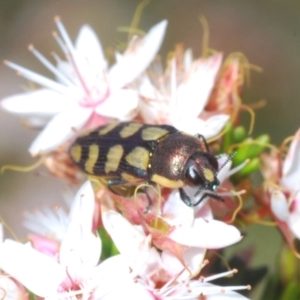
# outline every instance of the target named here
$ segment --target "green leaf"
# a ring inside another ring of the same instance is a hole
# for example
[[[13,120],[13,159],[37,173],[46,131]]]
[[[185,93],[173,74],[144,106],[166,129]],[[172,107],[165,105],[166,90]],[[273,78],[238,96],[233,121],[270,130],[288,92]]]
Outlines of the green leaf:
[[[255,171],[259,169],[260,165],[260,161],[259,158],[255,158],[251,160],[237,173],[237,177],[244,177],[249,175]]]
[[[113,242],[112,244],[110,256],[111,257],[119,254],[120,253],[115,244]]]
[[[104,228],[99,228],[98,231],[98,233],[102,241],[102,245],[101,258],[99,259],[104,260],[110,257],[119,253],[113,241],[109,236]]]
[[[245,139],[247,134],[245,128],[243,126],[240,126],[236,127],[233,131],[233,142],[236,143],[240,143]]]
[[[247,159],[250,159],[257,158],[260,154],[265,148],[267,143],[269,143],[270,139],[268,135],[262,135],[257,138],[257,139],[253,140],[252,138],[248,138],[244,140],[243,145],[242,145],[236,150],[237,152],[233,159],[233,165],[236,166],[242,163]]]
[[[222,153],[226,152],[226,151],[230,145],[234,143],[233,136],[233,127],[231,123],[227,123],[225,126],[225,133],[223,137],[223,143],[222,141],[221,151]]]
[[[281,253],[280,262],[281,268],[281,274],[282,280],[284,283],[288,283],[294,280],[298,277],[298,280],[300,276],[299,272],[300,268],[300,264],[299,260],[294,254],[289,247],[285,246]]]
[[[261,298],[261,300],[273,300],[278,299],[279,296],[281,291],[281,286],[280,279],[278,275],[279,274],[274,274],[270,276],[267,282]]]
[[[299,300],[300,298],[300,287],[299,283],[294,280],[294,281],[288,283],[288,284],[285,288],[281,297],[280,296],[280,300]]]
[[[29,300],[37,300],[37,296],[35,295],[30,291],[28,291],[29,296]]]

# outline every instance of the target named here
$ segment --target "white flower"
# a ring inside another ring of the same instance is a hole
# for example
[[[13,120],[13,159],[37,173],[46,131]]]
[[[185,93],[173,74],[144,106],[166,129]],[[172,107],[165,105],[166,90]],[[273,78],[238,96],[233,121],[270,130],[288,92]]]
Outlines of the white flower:
[[[201,206],[195,208],[189,207],[181,201],[178,191],[173,191],[162,208],[162,215],[157,217],[170,226],[170,229],[165,237],[179,244],[193,248],[194,247],[199,249],[217,249],[229,246],[240,241],[242,238],[241,234],[237,228],[224,222],[213,219],[213,214],[208,204],[203,203]]]
[[[233,290],[246,289],[250,286],[236,286],[222,287],[214,285],[208,282],[215,279],[235,273],[235,270],[198,280],[190,279],[194,276],[197,275],[205,264],[203,261],[205,252],[201,251],[191,251],[187,254],[192,258],[184,265],[173,255],[166,251],[158,252],[155,248],[150,246],[151,236],[146,236],[140,227],[131,225],[126,219],[116,212],[113,211],[103,212],[103,220],[105,227],[115,243],[122,256],[130,267],[132,278],[136,284],[130,286],[133,294],[136,288],[139,292],[142,287],[146,293],[143,299],[174,299],[198,299],[205,295],[205,299],[248,299],[243,296],[238,294]]]
[[[62,60],[54,53],[57,65],[53,65],[32,46],[28,49],[56,76],[57,81],[52,80],[11,62],[6,61],[7,65],[16,70],[24,77],[42,86],[42,89],[35,91],[12,96],[5,99],[1,102],[1,107],[7,111],[25,117],[30,124],[46,126],[30,146],[29,151],[34,156],[48,152],[53,150],[74,136],[74,131],[77,132],[83,129],[89,129],[107,122],[108,118],[115,118],[121,120],[128,120],[135,116],[139,99],[136,91],[129,86],[147,67],[155,56],[163,40],[167,22],[163,21],[154,26],[145,37],[133,39],[124,53],[119,58],[116,64],[109,68],[103,52],[102,47],[93,30],[85,24],[81,29],[74,46],[61,22],[57,17],[56,22],[61,38],[55,33],[55,38],[65,54],[67,61]]]
[[[300,239],[300,128],[296,133],[286,157],[282,163],[281,161],[282,168],[277,171],[282,176],[278,178],[279,188],[272,188],[271,193],[270,206],[273,213],[276,218],[277,223],[287,240],[291,248],[296,252],[294,241],[295,238]]]
[[[290,146],[289,150],[285,159],[282,166],[282,176],[280,180],[280,185],[286,189],[290,190],[288,191],[299,192],[300,190],[300,128],[296,133],[292,142]]]
[[[256,194],[259,202],[266,204],[268,209],[270,209],[271,215],[284,236],[293,253],[299,258],[300,256],[299,249],[297,249],[297,242],[300,238],[300,128],[293,137],[293,138],[285,157],[281,150],[286,148],[286,144],[290,139],[285,139],[280,148],[261,155],[261,170],[265,180],[264,186],[264,190],[258,190],[261,192]],[[262,217],[265,215],[265,211],[261,210]]]
[[[47,207],[45,207],[32,213],[28,212],[24,212],[24,218],[23,225],[27,228],[32,232],[45,237],[53,238],[58,241],[61,241],[64,237],[67,226],[68,215],[62,207],[58,207],[53,210]]]
[[[26,245],[10,240],[5,240],[0,246],[0,268],[20,282],[37,296],[44,297],[48,299],[77,299],[102,299],[101,297],[107,295],[115,281],[115,269],[119,267],[118,258],[112,257],[105,261],[105,264],[98,264],[101,252],[101,241],[99,237],[92,232],[92,227],[94,208],[94,193],[90,182],[86,182],[77,193],[70,213],[65,235],[61,243],[59,251],[55,257],[49,256],[34,249],[30,245]]]
[[[3,274],[0,274],[0,299],[11,300],[25,300],[30,299],[28,293],[25,289],[25,288],[8,276]]]
[[[11,300],[25,300],[29,299],[29,297],[28,293],[22,285],[9,276],[1,272],[0,275],[0,299]],[[4,236],[3,227],[2,223],[0,223],[0,243],[4,242],[3,241]]]
[[[222,60],[222,55],[218,54],[206,59],[198,59],[193,61],[191,51],[187,50],[183,56],[181,52],[176,51],[174,56],[170,61],[167,71],[163,74],[162,67],[158,62],[154,63],[149,71],[149,77],[145,77],[141,80],[139,90],[141,96],[143,100],[140,105],[141,115],[146,123],[165,124],[172,125],[178,129],[191,134],[200,133],[206,138],[210,138],[218,134],[228,120],[230,115],[220,114],[205,117],[201,115],[213,89]]]

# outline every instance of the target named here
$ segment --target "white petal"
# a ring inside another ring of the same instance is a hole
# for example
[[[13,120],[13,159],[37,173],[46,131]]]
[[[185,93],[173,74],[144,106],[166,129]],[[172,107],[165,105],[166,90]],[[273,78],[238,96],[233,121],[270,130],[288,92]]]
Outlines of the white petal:
[[[176,107],[177,112],[183,114],[192,118],[194,117],[198,117],[203,110],[208,100],[210,94],[212,90],[215,83],[216,77],[222,61],[222,54],[218,54],[206,60],[202,59],[194,62],[188,75],[180,85],[177,91],[177,97],[178,101]]]
[[[107,63],[104,54],[103,49],[101,43],[93,29],[89,25],[85,25],[81,27],[75,43],[75,47],[78,52],[84,59],[88,66],[93,69],[98,70],[97,72],[99,72],[106,68]]]
[[[123,56],[120,52],[116,51],[115,52],[115,60],[118,64],[123,58]]]
[[[6,98],[1,101],[1,108],[11,113],[23,116],[36,116],[47,117],[52,116],[68,108],[68,106],[72,105],[72,100],[67,98],[66,96],[51,90],[47,89],[41,89],[36,91],[14,95]]]
[[[127,258],[129,266],[135,267],[143,265],[148,259],[150,254],[149,239],[131,224],[120,214],[113,211],[110,211],[102,213],[102,220],[105,228],[113,240],[120,253]]]
[[[0,268],[13,277],[21,283],[32,292],[38,296],[43,297],[51,296],[56,293],[60,283],[62,282],[65,276],[64,270],[55,260],[55,259],[45,255],[32,248],[28,245],[24,245],[11,240],[7,240],[0,245]]]
[[[193,56],[192,49],[190,48],[186,50],[184,54],[184,64],[185,70],[189,70],[187,69],[191,68],[193,61]]]
[[[211,138],[217,135],[222,129],[226,123],[229,119],[229,115],[219,114],[221,115],[216,115],[211,117],[204,121],[204,120],[197,118],[192,119],[190,118],[186,118],[189,116],[185,116],[185,119],[180,120],[173,124],[176,128],[185,132],[193,135],[197,133],[201,134],[207,139]]]
[[[136,91],[128,89],[119,89],[121,90],[116,90],[112,92],[111,96],[102,104],[96,107],[96,112],[101,115],[108,117],[116,118],[121,121],[125,121],[131,119],[136,115],[139,99]]]
[[[3,274],[1,274],[0,281],[0,299],[7,300],[24,300],[29,299],[27,292],[23,286],[21,286],[18,282],[18,284],[10,278]]]
[[[295,236],[299,239],[300,239],[300,213],[296,212],[298,213],[292,213],[290,214],[290,218],[288,220],[288,225],[291,230]]]
[[[73,52],[73,59],[79,74],[77,76],[78,83],[77,84],[81,86],[83,81],[88,90],[92,89],[97,85],[99,89],[99,80],[100,82],[104,81],[103,77],[106,72],[107,67],[107,63],[105,59],[101,44],[92,28],[85,24],[81,29],[78,36],[75,47],[76,47],[76,51]],[[104,83],[107,85],[107,82]]]
[[[142,98],[139,104],[139,110],[144,122],[146,123],[153,124],[168,124],[170,123],[166,120],[169,120],[170,108],[170,106],[168,102],[161,98],[164,97],[160,95],[158,91],[154,89],[154,87],[149,86],[149,88],[153,90],[151,91],[145,91],[147,90],[141,91],[144,93],[153,94],[153,98],[152,96],[150,97]]]
[[[139,256],[139,259],[136,258],[136,262],[139,262],[140,264],[135,263],[137,264],[134,265],[135,269],[134,268],[132,273],[134,273],[134,271],[137,275],[146,280],[152,280],[150,279],[149,278],[149,274],[152,274],[163,268],[161,260],[161,255],[156,248],[152,247],[151,247],[147,253],[147,257],[145,254],[147,252],[141,252],[136,254]]]
[[[74,131],[80,130],[90,117],[92,113],[92,109],[88,108],[84,108],[79,106],[74,105],[56,115],[48,124],[45,128],[37,137],[33,142],[29,148],[29,152],[34,156],[48,152],[53,150],[69,139],[74,135]]]
[[[230,118],[229,115],[219,114],[221,115],[216,115],[209,118],[205,121],[205,124],[203,129],[203,133],[202,133],[206,139],[212,138],[218,134],[222,130],[229,119]]]
[[[196,218],[192,227],[180,227],[173,230],[169,235],[171,239],[181,244],[194,247],[213,249],[216,249],[228,246],[237,242],[241,240],[241,235],[239,231],[233,226],[220,221],[214,220],[206,220],[199,218],[197,220]]]
[[[168,273],[174,276],[180,273],[182,273],[177,280],[185,280],[195,276],[199,274],[204,258],[206,251],[205,249],[202,249],[190,247],[184,253],[184,259],[185,265],[188,269],[181,271],[185,268],[182,264],[174,255],[167,252],[163,251],[161,255],[162,263],[165,270],[168,270]]]
[[[229,157],[226,153],[218,158],[218,162],[219,170],[220,170],[217,175],[218,180],[219,179],[221,185],[223,183],[228,176],[232,163],[232,162],[230,159],[228,162],[228,157]],[[220,169],[221,167],[221,171]]]
[[[23,214],[23,226],[27,228],[30,232],[36,234],[40,236],[49,237],[57,241],[61,241],[64,237],[67,225],[67,215],[63,207],[60,207],[54,211],[52,207],[44,206],[33,212],[25,211]]]
[[[133,280],[129,281],[124,281],[124,280],[117,283],[117,289],[116,286],[116,282],[111,288],[108,294],[107,295],[96,299],[106,300],[127,299],[138,300],[142,299],[143,300],[154,300],[158,298],[154,297],[150,291],[148,291],[147,287],[141,284],[133,282]]]
[[[117,255],[107,259],[95,268],[97,270],[92,277],[95,286],[99,287],[93,293],[93,299],[113,299],[144,299],[144,297],[139,298],[133,298],[131,292],[135,295],[135,286],[132,285],[134,282],[131,270],[125,257],[121,255]],[[136,287],[138,288],[138,284]]]
[[[94,291],[93,295],[93,299],[103,299],[107,300],[124,299],[154,299],[149,293],[146,287],[136,282],[134,278],[135,275],[132,273],[132,269],[129,267],[127,259],[122,255],[117,255],[107,259],[98,266],[97,267],[93,279],[95,282],[95,286],[100,287]]]
[[[133,45],[128,48],[123,56],[123,58],[110,69],[109,74],[110,83],[113,88],[120,88],[133,81],[147,68],[154,58],[160,47],[162,43],[164,37],[167,24],[167,21],[164,20],[156,25],[150,29],[149,33],[141,40],[140,40],[138,45]]]
[[[113,284],[123,277],[127,277],[130,273],[130,268],[127,262],[125,257],[120,254],[116,255],[108,258],[102,262],[95,269],[95,273],[98,275],[93,279],[96,281],[100,280],[105,284]],[[117,268],[118,272],[115,272]]]
[[[95,203],[94,192],[90,181],[86,181],[79,190],[76,195],[72,206],[69,218],[66,234],[61,244],[60,253],[60,262],[64,265],[70,265],[74,262],[86,264],[94,266],[98,263],[101,252],[101,241],[99,237],[95,236],[92,232],[92,227]]]
[[[22,120],[22,124],[23,124],[28,127],[34,129],[40,129],[40,130],[45,126],[46,126],[48,122],[49,122],[51,118],[50,117],[46,117],[40,118],[41,117],[29,116],[31,117],[26,117],[26,118]]]
[[[289,216],[289,211],[288,202],[285,196],[281,191],[277,190],[276,190],[272,192],[271,199],[270,203],[271,209],[273,213],[279,220],[283,221],[287,221],[287,220]]]
[[[178,190],[174,190],[171,194],[166,202],[163,207],[163,213],[166,217],[164,218],[170,225],[175,226],[191,226],[194,219],[194,209],[190,207],[187,206],[180,198]],[[170,218],[167,217],[170,216]]]
[[[147,76],[141,76],[141,78],[139,78],[139,85],[138,90],[139,88],[139,95],[147,99],[153,99],[157,100],[160,99],[158,93],[157,89],[155,87]],[[159,101],[154,102],[157,104],[158,108],[160,103]],[[148,107],[148,105],[144,105],[147,107]]]
[[[68,223],[68,230],[73,230],[73,227],[83,226],[85,230],[92,231],[93,213],[94,215],[95,200],[94,191],[92,187],[91,183],[88,179],[81,187],[76,194],[74,201],[73,201],[69,216]]]
[[[158,123],[156,122],[161,123],[160,120],[166,120],[170,117],[168,115],[170,112],[170,105],[169,101],[166,101],[166,95],[161,95],[161,91],[160,91],[155,87],[147,76],[142,76],[142,78],[139,78],[139,86],[138,90],[141,100],[139,104],[139,110],[144,122],[152,124]]]
[[[109,211],[102,214],[102,218],[104,226],[107,231],[112,238],[114,242],[121,254],[126,253],[131,253],[137,249],[140,244],[144,242],[146,236],[141,233],[130,223],[120,214],[114,211]]]
[[[201,205],[201,204],[194,208],[195,212],[195,218],[202,218],[206,220],[210,220],[214,218],[213,216],[213,212],[211,206],[210,206],[208,201],[206,201],[205,205]],[[197,208],[200,206],[200,209]],[[204,200],[205,202],[205,199]]]
[[[294,139],[291,144],[283,165],[283,174],[282,178],[281,183],[283,186],[292,190],[299,188],[300,182],[299,177],[300,179],[300,128],[296,133]]]
[[[162,251],[161,256],[161,261],[163,265],[165,270],[168,270],[169,274],[174,276],[178,274],[182,271],[184,267],[180,261],[172,254],[166,251]],[[190,276],[186,276],[187,279]]]
[[[206,249],[202,248],[191,247],[184,251],[184,252],[183,258],[184,256],[184,261],[186,264],[188,268],[187,272],[190,277],[191,278],[199,274],[203,266],[203,264],[202,266],[206,253]]]

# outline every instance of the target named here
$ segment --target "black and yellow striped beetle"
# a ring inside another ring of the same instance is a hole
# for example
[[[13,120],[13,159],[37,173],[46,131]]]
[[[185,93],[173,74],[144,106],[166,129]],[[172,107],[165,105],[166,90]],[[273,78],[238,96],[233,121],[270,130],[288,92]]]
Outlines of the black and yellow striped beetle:
[[[169,188],[178,188],[183,202],[189,206],[196,206],[205,198],[209,196],[217,200],[224,201],[221,197],[213,193],[220,185],[217,175],[219,170],[217,159],[209,151],[206,139],[201,135],[193,136],[179,131],[171,125],[151,125],[134,122],[118,122],[100,127],[77,138],[70,148],[70,154],[73,161],[81,170],[88,174],[106,179],[108,187],[121,186],[136,186],[141,183],[156,184]],[[186,185],[198,188],[195,197],[202,191],[207,191],[194,204],[183,189]],[[150,205],[151,201],[147,195]]]

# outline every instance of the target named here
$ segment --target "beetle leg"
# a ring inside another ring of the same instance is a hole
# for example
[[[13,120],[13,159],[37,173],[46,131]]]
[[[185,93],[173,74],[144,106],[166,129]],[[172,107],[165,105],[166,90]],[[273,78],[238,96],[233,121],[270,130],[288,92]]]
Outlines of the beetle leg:
[[[216,194],[212,193],[204,193],[200,199],[197,202],[193,203],[190,198],[184,190],[183,188],[179,188],[180,197],[183,202],[188,206],[190,207],[194,207],[200,204],[205,198],[210,197],[218,201],[224,202],[225,200],[220,196]]]
[[[144,192],[147,198],[148,202],[148,204],[144,211],[144,214],[147,214],[149,212],[150,208],[152,205],[152,200],[150,196],[147,191],[147,188],[145,188],[143,192]]]
[[[148,201],[148,204],[144,211],[144,214],[147,214],[149,212],[150,208],[151,207],[153,202],[148,192],[147,191],[147,186],[145,187],[141,190],[144,194],[145,193],[146,196]],[[155,183],[150,181],[147,181],[145,184],[153,186],[154,184],[155,186]]]
[[[206,140],[203,135],[197,133],[196,136],[197,138],[201,140],[204,144],[206,149],[206,152],[210,152],[209,149],[208,145],[206,141]]]
[[[117,178],[109,180],[108,179],[107,185],[110,191],[116,194],[116,192],[111,188],[114,186],[122,185],[127,183],[127,181],[121,178]],[[150,196],[147,191],[147,187],[144,188],[139,190],[146,195],[148,202],[148,204],[144,211],[145,214],[148,213],[150,208],[152,204],[152,200]],[[149,185],[153,183],[150,182],[147,182]]]
[[[117,195],[119,195],[119,193],[112,188],[115,186],[121,186],[127,182],[124,179],[120,178],[113,178],[115,179],[111,179],[107,181],[107,186],[109,190],[113,193]]]
[[[183,188],[179,188],[179,192],[181,200],[188,206],[190,206],[188,207],[194,206],[190,198],[184,190]]]
[[[196,206],[202,202],[205,198],[210,197],[218,201],[224,202],[225,200],[220,196],[216,194],[212,193],[204,193],[200,199],[195,203],[192,203],[192,206]]]
[[[107,184],[108,186],[109,187],[117,185],[122,185],[128,182],[122,178],[116,178],[114,179],[108,180]]]

